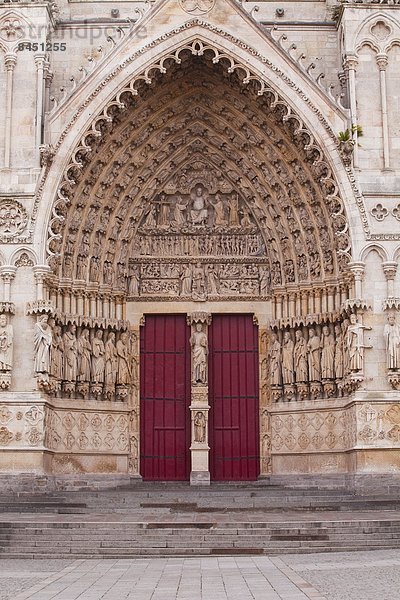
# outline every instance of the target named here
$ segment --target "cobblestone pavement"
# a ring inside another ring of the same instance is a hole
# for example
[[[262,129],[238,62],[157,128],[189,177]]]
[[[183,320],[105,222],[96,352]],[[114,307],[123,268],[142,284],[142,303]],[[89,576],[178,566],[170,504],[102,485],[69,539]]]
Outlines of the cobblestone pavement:
[[[98,560],[45,560],[0,560],[0,600],[231,600],[377,600],[395,600],[399,598],[400,580],[400,550],[384,551],[296,555],[286,555],[278,557],[235,557]]]

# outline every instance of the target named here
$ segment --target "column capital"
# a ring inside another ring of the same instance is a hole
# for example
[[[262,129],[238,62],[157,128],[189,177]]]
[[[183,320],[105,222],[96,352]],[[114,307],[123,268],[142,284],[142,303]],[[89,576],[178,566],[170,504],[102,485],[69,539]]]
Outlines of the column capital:
[[[17,61],[17,57],[16,53],[10,52],[6,53],[4,58],[6,70],[9,71],[13,71],[16,65]]]
[[[382,267],[386,278],[388,280],[392,280],[395,278],[398,266],[398,263],[395,261],[387,261],[382,263]]]
[[[353,261],[355,262],[350,262],[348,265],[349,270],[353,275],[356,280],[361,280],[364,274],[365,270],[365,262],[361,261]]]
[[[344,59],[343,64],[345,70],[356,70],[358,65],[358,57],[354,54],[347,54]]]
[[[378,53],[376,56],[376,60],[378,67],[380,71],[385,71],[387,67],[388,63],[388,56],[384,53]]]
[[[11,265],[4,265],[0,267],[0,277],[6,282],[10,282],[14,279],[17,269],[15,266]]]
[[[52,272],[50,267],[47,265],[36,265],[33,267],[33,271],[36,282],[43,282],[44,278]]]
[[[45,61],[46,57],[45,53],[37,53],[34,55],[34,59],[37,70],[41,69],[40,68],[44,69],[45,65]]]

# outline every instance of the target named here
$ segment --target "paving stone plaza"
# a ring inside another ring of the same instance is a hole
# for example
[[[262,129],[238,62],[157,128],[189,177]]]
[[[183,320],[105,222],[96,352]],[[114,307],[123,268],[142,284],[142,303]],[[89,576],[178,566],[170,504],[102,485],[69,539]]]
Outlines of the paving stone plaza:
[[[400,550],[366,552],[296,555],[285,555],[278,557],[236,557],[98,560],[51,560],[42,561],[0,560],[0,600],[347,600],[394,600],[398,598],[400,583]]]

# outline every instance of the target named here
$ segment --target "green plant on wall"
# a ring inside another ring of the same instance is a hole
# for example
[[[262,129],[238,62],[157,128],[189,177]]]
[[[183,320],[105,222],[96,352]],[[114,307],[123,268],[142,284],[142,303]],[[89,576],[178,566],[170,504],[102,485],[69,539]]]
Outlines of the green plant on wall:
[[[361,126],[359,125],[354,124],[351,128],[348,128],[344,131],[340,131],[338,135],[338,138],[340,142],[355,142],[354,138],[358,139],[362,137],[363,135],[363,130]]]

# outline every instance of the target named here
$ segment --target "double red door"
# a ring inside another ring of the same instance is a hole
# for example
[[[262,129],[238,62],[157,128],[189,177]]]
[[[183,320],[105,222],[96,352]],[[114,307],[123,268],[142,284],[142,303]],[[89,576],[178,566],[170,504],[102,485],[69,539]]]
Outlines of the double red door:
[[[258,375],[258,334],[251,315],[214,315],[208,330],[209,348],[209,426],[210,470],[211,480],[255,480],[259,473]],[[141,474],[145,480],[188,480],[190,473],[190,394],[191,390],[190,371],[190,331],[184,315],[159,315],[146,317],[146,322],[141,334]]]

